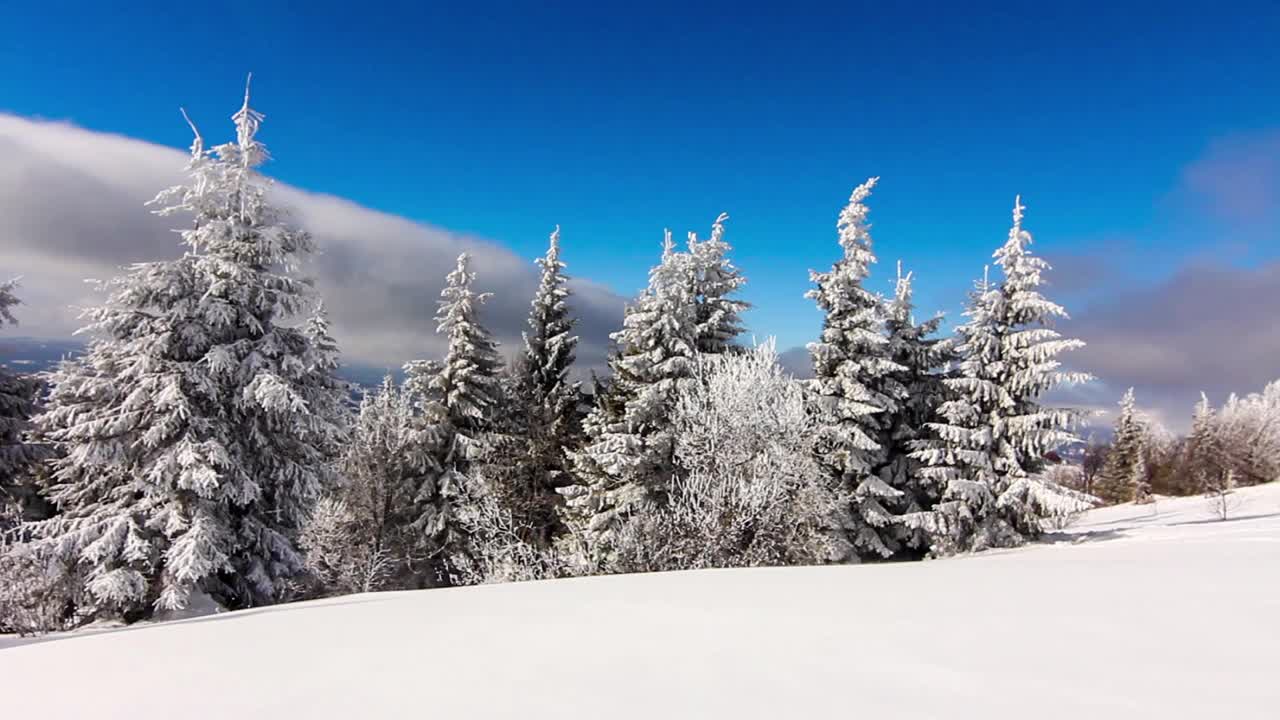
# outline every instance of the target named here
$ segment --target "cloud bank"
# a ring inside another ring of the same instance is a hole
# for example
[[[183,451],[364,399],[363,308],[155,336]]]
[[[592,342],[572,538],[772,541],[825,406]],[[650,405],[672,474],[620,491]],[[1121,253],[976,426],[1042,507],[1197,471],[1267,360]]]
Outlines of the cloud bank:
[[[180,217],[158,218],[144,204],[162,189],[182,181],[187,153],[121,136],[93,132],[64,123],[37,121],[0,113],[0,277],[22,276],[21,334],[39,337],[67,337],[80,326],[76,308],[96,304],[101,298],[83,279],[108,279],[129,263],[177,256],[181,251],[178,235],[171,230],[182,225]],[[479,288],[495,293],[483,310],[483,318],[508,351],[517,346],[537,280],[535,264],[499,245],[363,207],[343,199],[276,184],[275,199],[292,213],[292,219],[313,234],[320,252],[303,271],[316,277],[347,363],[394,369],[407,360],[441,354],[445,342],[435,334],[433,318],[446,273],[452,269],[459,252],[472,253]],[[602,286],[577,277],[573,282],[572,310],[580,319],[580,361],[585,368],[603,364],[609,335],[621,322],[624,298]],[[572,275],[572,230],[565,229],[565,252]]]

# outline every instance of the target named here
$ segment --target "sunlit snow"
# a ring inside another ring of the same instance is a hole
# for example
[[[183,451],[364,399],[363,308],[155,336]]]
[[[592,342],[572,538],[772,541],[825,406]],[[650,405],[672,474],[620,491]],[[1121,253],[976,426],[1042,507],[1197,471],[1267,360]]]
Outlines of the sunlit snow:
[[[19,692],[6,693],[5,717],[126,718],[625,718],[1037,718],[1275,718],[1280,699],[1276,659],[1280,635],[1280,483],[1238,491],[1229,521],[1217,521],[1204,498],[1160,499],[1154,507],[1126,505],[1095,511],[1051,544],[940,561],[889,565],[708,571],[583,579],[353,596],[25,644],[0,651],[0,683]]]

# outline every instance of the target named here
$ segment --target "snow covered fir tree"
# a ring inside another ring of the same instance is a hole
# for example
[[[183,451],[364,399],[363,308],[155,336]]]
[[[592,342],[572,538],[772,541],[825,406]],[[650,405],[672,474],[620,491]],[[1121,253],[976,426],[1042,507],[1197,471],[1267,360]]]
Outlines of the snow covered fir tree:
[[[931,436],[920,441],[915,457],[927,465],[924,475],[942,486],[942,500],[931,510],[910,516],[909,522],[931,534],[934,554],[1018,545],[1042,533],[1044,518],[1083,511],[1091,505],[1091,498],[1038,477],[1048,452],[1079,441],[1071,430],[1084,418],[1081,410],[1043,407],[1038,400],[1047,391],[1062,384],[1088,382],[1089,375],[1062,370],[1059,354],[1084,346],[1082,341],[1062,338],[1051,326],[1053,319],[1066,317],[1066,311],[1039,292],[1048,263],[1030,253],[1031,235],[1022,228],[1024,206],[1016,199],[1008,241],[993,254],[1003,274],[1003,282],[993,285],[986,276],[972,295],[966,322],[957,329],[958,375],[944,380],[950,396],[939,409],[940,420],[928,424]]]
[[[673,459],[674,437],[670,416],[671,406],[689,384],[696,350],[695,302],[688,276],[689,256],[677,252],[667,231],[660,263],[651,270],[648,285],[636,301],[626,309],[622,329],[611,336],[617,348],[609,361],[612,377],[606,394],[585,420],[586,446],[571,456],[579,482],[562,490],[581,535],[597,562],[609,562],[615,550],[612,540],[619,527],[631,514],[662,505],[677,472]]]
[[[1185,473],[1182,485],[1189,492],[1201,492],[1211,485],[1219,485],[1228,468],[1223,461],[1223,445],[1219,425],[1219,419],[1206,394],[1202,392],[1200,401],[1194,409],[1192,426],[1184,448],[1185,459],[1184,466],[1191,471]]]
[[[539,283],[532,301],[522,351],[516,358],[506,383],[507,408],[495,420],[495,430],[480,473],[497,503],[512,515],[512,522],[523,529],[529,540],[544,547],[567,532],[563,519],[563,497],[556,491],[573,483],[566,450],[576,446],[581,430],[581,384],[570,377],[579,338],[572,332],[576,321],[570,314],[568,302],[571,294],[564,271],[566,264],[561,260],[560,232],[558,226],[550,236],[547,254],[536,261],[540,269]]]
[[[935,506],[940,499],[940,487],[924,473],[924,465],[914,454],[919,442],[928,436],[927,424],[936,420],[938,411],[948,394],[944,382],[948,367],[955,359],[952,342],[936,336],[943,319],[939,314],[919,324],[915,321],[911,273],[903,274],[899,261],[894,294],[886,309],[885,330],[889,360],[902,369],[893,372],[891,377],[905,392],[895,411],[883,418],[883,428],[878,439],[884,449],[885,460],[874,471],[887,486],[903,493],[894,504],[905,518]],[[899,522],[892,537],[895,547],[894,558],[921,558],[929,549],[929,536],[909,523]]]
[[[437,471],[434,479],[423,483],[415,500],[418,508],[414,524],[418,531],[431,537],[436,549],[432,583],[449,583],[459,563],[465,564],[471,552],[471,538],[457,516],[476,490],[470,477],[473,465],[487,453],[495,416],[503,399],[499,376],[501,363],[496,343],[488,329],[480,322],[479,309],[489,295],[475,291],[475,273],[470,267],[470,258],[465,252],[458,257],[456,266],[447,276],[436,313],[437,333],[444,336],[448,344],[443,360],[422,360],[406,364],[406,385],[418,407],[422,435]]]
[[[889,448],[893,420],[908,397],[908,388],[901,382],[908,368],[893,361],[885,328],[885,304],[883,299],[863,286],[875,261],[866,200],[879,179],[873,177],[855,189],[836,223],[843,256],[828,273],[810,273],[816,287],[807,294],[825,314],[820,341],[808,345],[814,368],[813,391],[823,409],[831,413],[832,421],[820,431],[819,460],[836,485],[852,494],[851,510],[841,522],[855,556],[888,558],[900,550],[905,531],[898,518],[912,502],[905,491],[886,482],[879,472],[890,463]]]
[[[690,232],[688,240],[688,275],[692,285],[692,295],[694,304],[695,344],[697,352],[710,354],[723,353],[731,348],[735,340],[744,330],[741,314],[751,306],[736,296],[747,280],[734,265],[728,255],[732,247],[724,240],[725,224],[728,214],[722,214],[714,221],[709,239],[700,241],[695,233]]]
[[[1147,468],[1144,456],[1145,450],[1145,429],[1137,414],[1133,388],[1129,388],[1120,402],[1120,411],[1116,420],[1111,448],[1103,468],[1095,482],[1095,494],[1104,501],[1112,503],[1133,502],[1143,502],[1149,498],[1150,489],[1147,477]]]
[[[309,281],[290,270],[313,249],[310,234],[289,224],[268,198],[268,183],[256,170],[268,155],[256,137],[263,116],[250,107],[247,91],[244,104],[234,116],[236,140],[207,150],[197,131],[185,182],[156,197],[162,215],[190,217],[190,226],[180,234],[185,251],[178,258],[137,264],[104,285],[107,300],[86,312],[91,341],[84,355],[64,362],[50,376],[52,389],[46,410],[33,420],[40,434],[62,451],[52,462],[48,493],[61,514],[33,526],[36,550],[58,557],[83,578],[86,591],[80,615],[134,618],[156,609],[181,609],[195,593],[206,594],[226,608],[245,608],[279,601],[304,564],[294,540],[316,497],[334,482],[332,464],[344,431],[338,409],[346,397],[344,385],[335,378],[336,346],[324,336],[323,322],[306,323],[319,304]]]
[[[735,296],[746,281],[727,256],[732,248],[723,239],[725,214],[715,221],[710,238],[703,242],[691,233],[687,252],[678,252],[667,231],[660,263],[651,270],[647,287],[625,311],[622,330],[611,335],[616,349],[609,359],[611,378],[607,387],[598,392],[596,405],[584,421],[585,447],[570,454],[578,482],[561,490],[568,502],[567,516],[588,549],[589,561],[595,567],[607,566],[617,558],[616,534],[626,521],[665,506],[670,492],[683,473],[674,456],[676,439],[670,415],[677,399],[691,387],[693,362],[700,356],[729,352],[742,326],[740,313],[749,306]]]

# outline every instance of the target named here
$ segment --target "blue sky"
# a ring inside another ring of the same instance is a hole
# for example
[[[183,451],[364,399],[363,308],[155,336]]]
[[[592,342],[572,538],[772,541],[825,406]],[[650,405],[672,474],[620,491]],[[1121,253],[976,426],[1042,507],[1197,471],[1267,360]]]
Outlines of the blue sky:
[[[100,4],[21,3],[8,8],[0,30],[0,111],[54,119],[180,148],[190,143],[177,106],[214,128],[234,109],[245,71],[254,71],[255,103],[269,117],[262,136],[277,157],[269,172],[288,183],[505,244],[528,258],[540,252],[552,225],[561,224],[570,270],[629,294],[642,285],[665,228],[706,232],[717,213],[727,210],[738,263],[750,277],[751,329],[790,347],[813,338],[821,320],[804,294],[808,268],[826,268],[836,257],[834,221],[851,188],[872,174],[882,176],[871,210],[881,266],[873,282],[887,292],[897,257],[915,272],[922,307],[957,312],[965,290],[1006,234],[1014,193],[1022,193],[1039,250],[1064,263],[1063,298],[1084,305],[1119,288],[1160,282],[1199,257],[1249,267],[1280,255],[1271,212],[1215,213],[1212,188],[1197,187],[1188,170],[1217,149],[1249,158],[1253,139],[1280,127],[1280,7],[1273,2],[1184,7],[1179,4],[789,3],[767,10],[736,3],[587,3],[451,4],[326,2],[256,7],[157,3],[146,11],[125,12]]]

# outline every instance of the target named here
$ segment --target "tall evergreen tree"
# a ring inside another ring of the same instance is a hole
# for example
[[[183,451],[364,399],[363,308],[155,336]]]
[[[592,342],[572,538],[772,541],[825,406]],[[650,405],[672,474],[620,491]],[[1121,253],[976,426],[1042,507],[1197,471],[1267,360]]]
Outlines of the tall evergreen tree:
[[[316,302],[310,281],[294,276],[292,268],[313,249],[311,238],[268,201],[268,183],[256,170],[268,155],[255,137],[263,116],[249,107],[247,91],[244,106],[233,116],[237,139],[206,151],[197,131],[186,183],[159,194],[160,214],[191,213],[195,222],[181,233],[187,251],[178,259],[138,264],[105,285],[107,302],[87,312],[92,340],[85,355],[63,363],[54,374],[49,408],[34,420],[41,433],[66,451],[53,464],[51,494],[63,514],[34,527],[38,546],[74,562],[86,574],[91,613],[143,614],[151,608],[181,608],[193,592],[205,592],[227,607],[245,607],[275,602],[303,561],[294,547],[295,534],[319,493],[333,482],[332,464],[342,433],[341,420],[329,414],[346,396],[334,373],[336,347],[316,335],[324,323],[289,324]]]
[[[431,387],[446,410],[448,424],[456,436],[448,451],[458,470],[465,472],[469,449],[481,442],[501,401],[501,395],[498,376],[501,365],[496,343],[488,329],[480,322],[479,307],[490,297],[490,293],[477,293],[474,288],[475,274],[469,267],[470,257],[464,252],[458,259],[456,268],[447,276],[437,315],[437,331],[448,338],[448,348],[440,371],[431,378]]]
[[[1131,387],[1120,400],[1120,411],[1115,423],[1112,444],[1103,468],[1095,482],[1095,494],[1101,499],[1110,503],[1121,503],[1137,501],[1145,494],[1143,489],[1146,484],[1145,442],[1143,442],[1145,430],[1136,413],[1134,393]]]
[[[696,345],[698,353],[722,353],[731,348],[734,340],[744,329],[740,315],[750,307],[749,303],[733,297],[747,281],[727,256],[732,247],[723,239],[726,214],[721,214],[714,222],[709,240],[699,240],[694,232],[689,232],[687,266],[692,284],[692,294],[695,305]]]
[[[565,530],[559,511],[564,501],[556,490],[571,483],[566,450],[575,447],[580,430],[580,385],[569,378],[579,337],[571,333],[576,322],[570,315],[567,300],[571,294],[560,256],[560,232],[558,226],[551,236],[547,254],[536,261],[541,270],[540,283],[532,301],[529,319],[530,331],[524,333],[524,350],[514,364],[509,392],[510,408],[503,416],[497,441],[485,464],[486,479],[501,506],[510,511],[515,522],[533,536],[529,539],[543,545]]]
[[[469,256],[464,252],[446,279],[436,316],[438,332],[449,340],[444,361],[418,361],[406,364],[406,384],[419,405],[423,437],[432,444],[431,452],[440,471],[434,483],[425,483],[419,493],[416,527],[433,539],[439,550],[438,580],[447,581],[451,574],[450,557],[470,553],[470,539],[457,516],[457,504],[467,501],[469,476],[473,462],[482,457],[502,401],[499,371],[501,364],[495,340],[479,319],[479,307],[490,295],[474,290],[475,273],[469,268]]]
[[[885,482],[877,472],[888,463],[888,450],[882,443],[902,402],[907,399],[907,389],[898,378],[908,369],[890,359],[889,343],[884,334],[884,300],[863,286],[871,265],[875,262],[865,201],[879,178],[872,178],[855,189],[836,223],[843,256],[827,273],[811,272],[811,280],[818,286],[807,293],[825,314],[821,340],[808,346],[814,365],[813,391],[820,403],[831,412],[832,423],[822,431],[818,461],[836,484],[854,496],[845,530],[854,552],[865,558],[885,558],[895,553],[901,531],[893,508],[903,504],[905,493]]]
[[[570,455],[579,483],[562,489],[583,538],[597,562],[608,563],[613,554],[612,539],[620,524],[631,514],[654,505],[662,505],[676,473],[671,413],[676,397],[691,380],[692,361],[696,354],[696,328],[693,299],[684,264],[689,257],[676,252],[668,231],[661,262],[651,270],[647,287],[626,311],[623,329],[611,335],[617,349],[609,360],[613,376],[609,387],[585,421],[586,447]]]
[[[1022,229],[1023,207],[1018,199],[1008,240],[994,255],[1005,279],[995,288],[985,278],[971,298],[966,323],[957,329],[958,350],[962,357],[958,376],[945,381],[952,398],[940,407],[941,421],[929,424],[931,435],[919,448],[916,457],[928,466],[923,473],[943,486],[943,501],[931,512],[912,517],[933,535],[936,553],[1014,545],[1042,532],[1041,519],[1050,515],[1074,512],[1088,507],[1088,498],[1038,478],[1046,452],[1079,440],[1070,430],[1083,414],[1076,410],[1041,407],[1039,397],[1059,384],[1088,381],[1086,374],[1061,371],[1058,354],[1083,346],[1082,341],[1063,338],[1049,326],[1054,318],[1067,317],[1064,309],[1043,297],[1038,290],[1048,264],[1028,251],[1032,236]]]
[[[10,504],[19,515],[37,502],[31,475],[37,464],[49,456],[48,448],[43,444],[32,441],[26,436],[30,428],[30,419],[37,411],[41,384],[35,376],[20,373],[0,364],[0,532],[4,532],[6,519],[5,506]],[[0,327],[7,323],[17,325],[17,320],[11,309],[21,302],[14,292],[17,286],[17,280],[0,283]]]
[[[938,410],[946,398],[945,369],[955,357],[950,341],[935,336],[943,318],[939,315],[919,324],[915,322],[911,272],[903,275],[899,261],[894,297],[887,307],[885,326],[889,359],[903,369],[892,375],[898,385],[905,389],[905,396],[897,405],[897,411],[888,415],[879,442],[885,450],[884,462],[875,471],[886,484],[903,493],[892,506],[898,515],[922,512],[934,506],[941,497],[941,489],[924,474],[924,466],[913,454],[918,443],[927,436],[926,424],[937,419]],[[899,523],[894,552],[917,557],[928,551],[928,539],[925,533]]]

